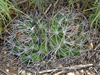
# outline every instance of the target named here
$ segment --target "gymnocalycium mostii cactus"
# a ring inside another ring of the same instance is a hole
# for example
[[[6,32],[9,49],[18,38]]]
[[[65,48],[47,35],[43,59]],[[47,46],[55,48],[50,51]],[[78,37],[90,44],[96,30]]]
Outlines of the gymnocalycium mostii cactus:
[[[51,39],[50,47],[51,45],[51,48],[56,56],[60,57],[61,58],[65,57],[66,55],[70,57],[72,57],[80,53],[83,48],[84,48],[85,42],[87,39],[86,40],[86,35],[83,29],[84,29],[84,25],[83,25],[81,20],[79,20],[78,16],[79,15],[74,12],[69,11],[68,10],[66,15],[66,11],[67,10],[63,9],[64,12],[60,11],[57,13],[49,20],[51,24],[49,28],[49,31],[47,31],[47,29],[45,21],[43,19],[39,22],[38,23],[39,18],[37,18],[37,23],[39,27],[39,29],[37,29],[36,25],[35,25],[33,20],[31,19],[33,18],[28,18],[26,19],[24,25],[23,23],[19,23],[17,27],[16,25],[16,34],[13,39],[13,40],[15,44],[13,48],[15,54],[19,56],[19,58],[25,62],[28,62],[39,61],[43,60],[45,56],[49,53],[50,49],[49,51],[49,42]],[[41,38],[42,44],[39,39],[40,39],[39,34],[38,36],[38,31],[40,31]],[[49,33],[50,35],[48,40],[48,38],[46,33]]]

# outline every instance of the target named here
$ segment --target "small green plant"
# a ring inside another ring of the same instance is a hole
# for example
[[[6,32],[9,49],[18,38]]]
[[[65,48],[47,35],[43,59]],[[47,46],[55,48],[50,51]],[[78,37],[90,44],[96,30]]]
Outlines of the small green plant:
[[[92,12],[89,16],[90,28],[94,25],[92,24],[95,23],[95,25],[96,29],[100,20],[100,1],[99,0],[95,0],[93,4],[92,2],[93,7],[89,9],[83,10],[86,11],[92,10]]]
[[[57,57],[62,58],[66,56],[72,57],[79,54],[84,47],[86,39],[86,33],[84,31],[84,26],[82,21],[80,20],[75,20],[78,19],[78,14],[77,14],[74,12],[69,11],[69,9],[64,9],[62,10],[65,12],[60,11],[57,13],[52,17],[49,20],[51,24],[49,28],[49,32],[48,30],[46,25],[47,25],[45,21],[42,19],[39,23],[39,18],[36,19],[39,27],[39,29],[38,30],[32,18],[31,17],[26,19],[24,24],[22,23],[18,23],[15,30],[17,32],[12,36],[14,37],[13,40],[14,43],[13,46],[14,53],[19,56],[19,58],[25,62],[42,61],[45,57],[46,56],[51,52],[53,52]],[[48,39],[47,32],[50,35]],[[40,37],[38,32],[38,31],[40,31]],[[68,12],[65,14],[63,13],[66,12]],[[48,48],[51,47],[51,50]],[[40,41],[41,39],[41,43]]]
[[[14,9],[13,5],[9,0],[5,0],[4,2],[4,0],[0,0],[0,38],[4,38],[1,36],[3,34],[1,32],[3,31],[4,33],[4,29],[8,28],[7,27],[6,25],[7,21],[10,21],[12,20],[10,14],[10,9]],[[2,27],[6,27],[4,28]],[[8,19],[9,20],[7,20],[7,19]],[[5,26],[3,26],[3,25],[4,25]]]
[[[12,20],[11,14],[17,15],[17,13],[18,11],[27,16],[29,15],[27,15],[23,12],[19,10],[16,8],[15,7],[13,3],[14,0],[12,0],[12,2],[9,0],[0,0],[0,39],[4,40],[6,39],[2,37],[2,32],[6,32],[7,28],[7,24],[11,22],[12,23],[13,23]],[[12,11],[14,12],[11,12]]]
[[[100,6],[98,4],[98,7],[97,5],[95,9],[93,6],[95,13],[96,14],[92,14],[89,16],[89,20],[91,24],[90,25],[91,28],[93,24],[95,21],[96,29],[100,20]]]

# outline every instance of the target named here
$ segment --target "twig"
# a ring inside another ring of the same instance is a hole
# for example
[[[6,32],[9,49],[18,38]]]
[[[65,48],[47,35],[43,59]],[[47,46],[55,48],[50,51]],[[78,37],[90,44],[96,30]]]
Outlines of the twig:
[[[51,3],[47,9],[46,8],[45,14],[47,14],[47,13],[50,8],[52,4]]]
[[[62,70],[67,70],[69,70],[67,72],[80,69],[84,68],[91,67],[94,65],[92,64],[87,64],[85,65],[78,65],[70,67],[54,67],[57,69],[51,69],[47,70],[39,71],[40,74],[49,72],[53,72],[59,70],[61,70],[63,71],[59,73],[66,72]]]
[[[55,74],[53,75],[60,75],[66,72],[67,71],[63,70],[59,72],[58,72]]]
[[[56,67],[54,68],[63,69],[69,69],[70,70],[75,69],[79,69],[89,67],[93,66],[93,64],[88,64],[84,65],[80,64],[82,65],[78,65],[70,67]]]
[[[93,56],[96,52],[97,51],[93,52],[93,54],[88,58],[90,61],[91,57],[93,57]],[[98,47],[100,47],[100,44],[98,44],[95,48],[94,50],[97,50]]]
[[[6,72],[1,69],[0,70],[0,71],[7,75],[8,75]]]
[[[45,14],[47,14],[47,13],[50,8],[52,4],[51,3],[47,9],[46,8]],[[40,22],[42,20],[43,16],[37,21]]]
[[[88,21],[85,16],[81,13],[80,13],[84,19],[88,22]]]
[[[57,0],[54,5],[54,9],[58,3],[59,5],[60,0]]]
[[[43,12],[40,7],[39,2],[40,1],[36,0],[37,5],[40,12],[45,16]]]
[[[14,6],[24,3],[29,0],[23,0],[25,1],[21,1],[18,3],[14,4]]]
[[[51,69],[47,70],[39,71],[40,74],[45,73],[46,73],[58,70],[59,69]]]
[[[84,4],[82,6],[79,10],[80,13],[86,4],[87,4],[88,0],[85,0]]]
[[[22,68],[21,72],[19,72],[19,74],[23,71],[22,70],[24,70],[30,72],[32,74],[36,73],[34,72],[36,71],[32,71],[23,67],[23,69]]]

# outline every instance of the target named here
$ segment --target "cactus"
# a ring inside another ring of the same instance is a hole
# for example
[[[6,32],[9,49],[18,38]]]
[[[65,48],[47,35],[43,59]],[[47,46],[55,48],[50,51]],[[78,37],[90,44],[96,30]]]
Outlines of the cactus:
[[[84,47],[86,39],[86,35],[84,31],[83,32],[84,26],[85,25],[83,25],[81,20],[78,20],[81,18],[78,18],[77,14],[74,12],[73,12],[63,9],[64,12],[62,14],[62,10],[57,13],[52,17],[49,20],[51,24],[48,32],[47,29],[45,21],[43,19],[39,22],[38,23],[39,18],[37,18],[37,24],[39,25],[39,29],[38,30],[33,21],[32,18],[28,18],[26,19],[24,25],[23,23],[19,23],[16,27],[16,34],[14,35],[13,42],[15,43],[14,47],[12,47],[14,51],[15,54],[19,56],[19,59],[25,61],[23,62],[28,62],[39,61],[43,60],[47,53],[49,53],[50,49],[49,51],[49,43],[50,39],[51,41],[50,45],[52,50],[53,50],[54,54],[60,58],[62,58],[66,56],[72,57],[79,54]],[[40,31],[41,39],[42,43],[40,43],[39,38],[40,38],[38,34],[38,31]],[[46,33],[49,33],[50,35],[48,40],[48,38]]]

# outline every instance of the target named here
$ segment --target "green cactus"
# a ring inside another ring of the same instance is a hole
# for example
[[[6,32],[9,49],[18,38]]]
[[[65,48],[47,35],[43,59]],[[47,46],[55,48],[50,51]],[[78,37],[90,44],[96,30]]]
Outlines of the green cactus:
[[[61,58],[65,57],[66,55],[70,57],[72,57],[80,53],[80,50],[84,48],[85,43],[87,39],[86,40],[86,36],[85,32],[83,32],[84,27],[82,23],[82,21],[76,20],[77,18],[76,13],[70,13],[66,14],[59,12],[57,13],[49,20],[51,24],[48,32],[47,29],[45,21],[42,19],[39,23],[37,20],[38,26],[39,24],[39,29],[37,29],[37,27],[35,25],[34,21],[32,21],[32,18],[28,18],[26,19],[24,24],[21,24],[21,23],[17,26],[16,27],[17,32],[18,36],[15,36],[15,38],[13,40],[15,44],[14,48],[13,46],[14,52],[15,54],[19,55],[20,60],[23,60],[25,62],[32,61],[30,62],[35,61],[39,61],[43,60],[43,59],[50,50],[49,49],[49,42],[51,39],[51,43],[50,45],[56,56],[60,57]],[[39,38],[40,38],[38,34],[38,31],[40,31],[40,32],[42,43],[40,43]],[[50,39],[49,41],[46,33],[49,33],[50,35],[49,39]],[[36,19],[39,20],[39,18]],[[33,30],[32,28],[33,26]]]

